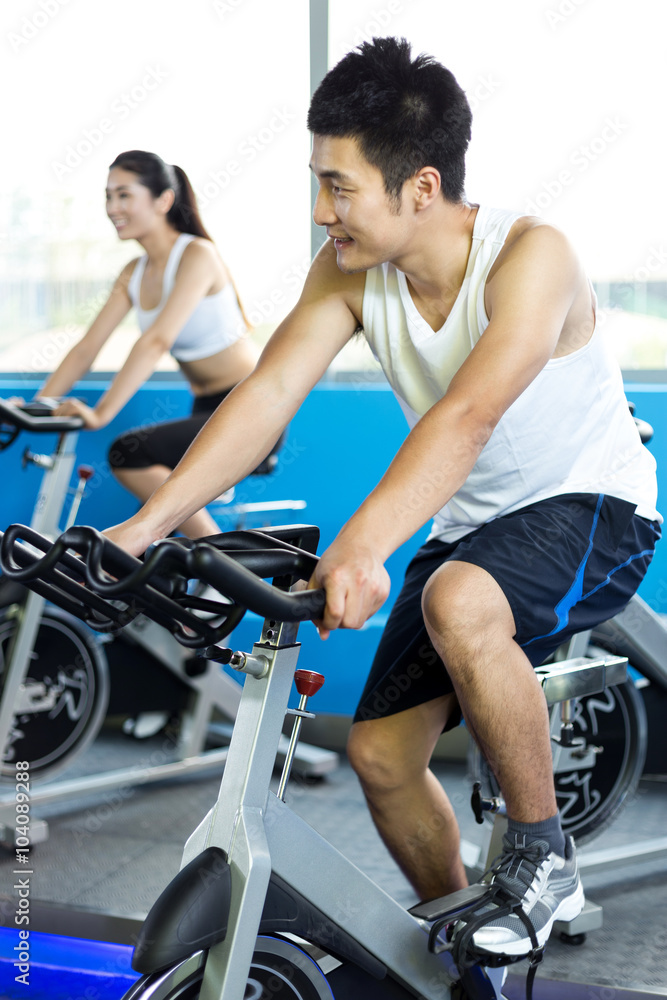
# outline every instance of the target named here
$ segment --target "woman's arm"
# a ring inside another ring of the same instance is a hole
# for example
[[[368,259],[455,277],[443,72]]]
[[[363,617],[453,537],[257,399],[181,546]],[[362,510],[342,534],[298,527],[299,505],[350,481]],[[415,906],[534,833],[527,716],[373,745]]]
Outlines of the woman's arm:
[[[47,379],[37,395],[44,397],[57,397],[66,394],[78,380],[89,371],[92,364],[109,337],[132,307],[127,288],[128,282],[136,261],[132,260],[123,270],[115,282],[106,302],[83,337],[67,354],[56,369]]]
[[[106,392],[92,410],[73,400],[67,402],[68,411],[82,416],[88,428],[95,429],[105,426],[114,418],[154,371],[162,355],[170,349],[185,324],[198,304],[207,294],[219,275],[219,263],[214,246],[203,240],[190,244],[185,250],[175,278],[174,285],[164,307],[154,322],[137,341]]]

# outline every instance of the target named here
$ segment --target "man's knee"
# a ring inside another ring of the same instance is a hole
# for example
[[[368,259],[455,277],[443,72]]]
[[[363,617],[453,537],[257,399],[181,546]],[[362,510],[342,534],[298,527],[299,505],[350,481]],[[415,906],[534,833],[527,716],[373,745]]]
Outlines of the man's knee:
[[[355,723],[352,727],[348,738],[347,753],[351,766],[365,787],[387,790],[400,786],[402,768],[395,752],[392,740],[388,738],[384,719],[370,721]]]
[[[502,633],[510,637],[515,633],[514,619],[508,601],[499,585],[487,571],[474,564],[452,561],[440,567],[428,580],[422,595],[422,612],[429,635],[449,668],[451,660],[447,655],[457,656],[467,650],[473,655],[476,649],[492,641]]]
[[[433,700],[417,707],[383,718],[355,723],[351,728],[347,748],[348,758],[366,791],[388,792],[397,790],[411,784],[426,772],[436,744],[452,712],[457,710],[455,695],[451,694]]]

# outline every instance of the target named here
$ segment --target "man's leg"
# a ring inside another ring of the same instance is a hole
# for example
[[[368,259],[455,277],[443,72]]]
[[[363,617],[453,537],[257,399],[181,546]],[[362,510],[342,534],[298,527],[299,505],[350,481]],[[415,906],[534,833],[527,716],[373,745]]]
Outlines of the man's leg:
[[[432,899],[464,887],[467,881],[459,851],[460,835],[453,809],[442,787],[428,767],[435,745],[455,704],[454,696],[450,694],[383,718],[357,722],[352,727],[348,747],[349,760],[358,775],[374,821],[387,847],[421,899]]]
[[[457,693],[462,712],[500,784],[507,806],[508,816],[520,822],[537,822],[554,816],[557,811],[554,787],[548,711],[545,699],[532,665],[513,638],[516,630],[511,609],[503,592],[492,576],[477,565],[451,560],[435,572],[424,590],[423,602],[424,618],[432,643],[443,661]]]
[[[540,946],[546,942],[555,918],[572,919],[580,913],[584,900],[572,842],[563,838],[555,798],[547,704],[530,662],[514,640],[515,620],[504,592],[489,573],[476,565],[451,560],[435,572],[425,587],[423,597],[424,618],[431,640],[446,666],[465,717],[497,778],[507,805],[508,834],[504,842],[505,850],[493,882],[504,900],[519,905],[530,920]],[[496,917],[497,907],[491,905],[485,915],[486,923],[474,933],[474,944],[486,950],[521,955],[532,949],[531,937],[522,920],[514,914]]]

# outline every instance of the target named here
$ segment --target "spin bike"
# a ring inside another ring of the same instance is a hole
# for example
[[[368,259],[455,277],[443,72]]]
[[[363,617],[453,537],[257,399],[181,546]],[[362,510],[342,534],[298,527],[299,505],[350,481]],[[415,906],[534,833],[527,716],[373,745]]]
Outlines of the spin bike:
[[[226,760],[228,739],[241,697],[241,685],[217,665],[193,656],[160,626],[144,616],[135,616],[119,634],[99,634],[71,613],[5,576],[0,579],[0,772],[0,781],[13,780],[15,760],[29,761],[33,781],[50,783],[33,788],[33,805],[194,773],[216,773]],[[53,417],[54,402],[35,401],[19,406],[0,398],[0,451],[10,446],[21,432],[56,436],[52,452],[40,455],[25,447],[22,466],[34,465],[44,471],[30,527],[44,537],[57,537],[76,461],[76,441],[83,422],[77,417]],[[154,715],[166,722],[164,762],[144,767],[126,767],[74,779],[53,781],[96,737],[107,715],[125,717],[124,732],[138,736],[135,720]],[[302,744],[295,768],[308,777],[320,777],[334,770],[338,763],[337,753]],[[64,527],[74,523],[86,485],[95,470],[79,465],[77,483]],[[13,843],[13,800],[0,794],[0,843]],[[212,627],[220,605],[195,592],[187,596],[191,612],[207,615]],[[48,824],[34,817],[33,842],[48,838]],[[229,512],[236,518],[246,516],[251,505],[237,506]],[[283,736],[280,752],[285,753],[289,742]]]
[[[319,530],[308,525],[229,533],[194,542],[168,539],[152,546],[140,562],[90,528],[70,528],[54,544],[22,525],[11,525],[0,542],[0,562],[6,575],[44,594],[100,630],[140,613],[165,627],[177,641],[206,659],[227,663],[246,678],[217,802],[186,842],[181,869],[151,909],[136,944],[132,967],[143,976],[125,995],[125,1000],[323,1000],[337,996],[389,1000],[418,997],[428,1000],[497,1000],[504,965],[522,958],[475,953],[448,941],[446,927],[481,905],[490,888],[484,882],[406,911],[288,809],[284,795],[302,718],[308,715],[307,700],[324,683],[322,675],[297,669],[299,621],[320,617],[325,599],[321,591],[294,591],[295,580],[311,578]],[[564,699],[576,692],[592,693],[624,679],[626,659],[607,655],[589,662],[565,661],[542,673],[549,701]],[[216,589],[227,602],[220,607],[225,620],[212,644],[207,624],[191,615],[184,601],[189,581],[196,579]],[[301,696],[289,750],[276,795],[268,789],[293,679]],[[234,651],[220,643],[247,608],[264,618],[261,635],[250,653]],[[531,970],[539,957],[537,947],[531,955]]]

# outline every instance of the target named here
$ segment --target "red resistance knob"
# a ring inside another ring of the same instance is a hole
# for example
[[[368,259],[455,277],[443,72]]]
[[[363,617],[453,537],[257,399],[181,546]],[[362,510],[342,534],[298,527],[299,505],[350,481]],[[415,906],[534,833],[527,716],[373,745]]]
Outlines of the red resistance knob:
[[[295,672],[295,682],[298,693],[302,696],[310,697],[317,693],[324,683],[325,679],[323,675],[316,672],[303,669],[300,669]]]
[[[93,477],[95,470],[91,466],[85,465],[80,465],[77,469],[77,474],[79,478],[84,481],[87,481]]]

